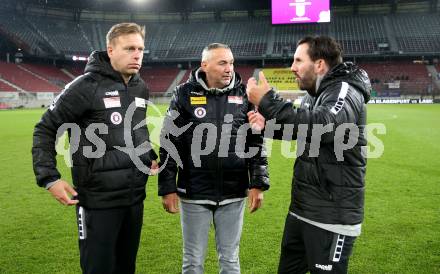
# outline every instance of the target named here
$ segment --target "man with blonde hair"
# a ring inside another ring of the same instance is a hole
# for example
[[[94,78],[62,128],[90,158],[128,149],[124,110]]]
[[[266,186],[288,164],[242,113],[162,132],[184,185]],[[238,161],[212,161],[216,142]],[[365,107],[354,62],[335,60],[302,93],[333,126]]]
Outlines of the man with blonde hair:
[[[85,73],[68,84],[46,112],[39,123],[35,126],[32,149],[34,170],[38,185],[45,188],[61,203],[68,206],[76,205],[81,268],[84,273],[134,273],[143,217],[143,203],[148,175],[157,171],[156,155],[149,142],[149,135],[145,122],[139,129],[132,126],[139,125],[145,119],[148,91],[143,80],[139,76],[143,56],[145,32],[143,27],[133,23],[122,23],[113,26],[107,34],[107,51],[92,53],[85,69]],[[61,133],[68,127],[71,146],[73,187],[62,178],[56,167],[56,158],[55,143],[57,134]],[[133,160],[132,154],[142,161],[143,167]],[[128,142],[126,132],[130,133]]]

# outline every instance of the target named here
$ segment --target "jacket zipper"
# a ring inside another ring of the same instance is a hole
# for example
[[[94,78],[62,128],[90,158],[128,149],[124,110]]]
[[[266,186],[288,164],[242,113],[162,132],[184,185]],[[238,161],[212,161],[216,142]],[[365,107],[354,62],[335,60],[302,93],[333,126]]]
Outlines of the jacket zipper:
[[[218,207],[221,200],[221,194],[222,188],[221,186],[223,178],[223,175],[221,171],[221,160],[219,156],[218,158],[218,150],[217,153],[217,172],[216,170],[217,176],[217,205]],[[216,114],[217,134],[217,138],[220,138],[221,138],[221,123],[222,125],[220,118],[220,100],[221,102],[219,95],[215,95],[216,107]],[[218,149],[219,151],[220,146],[220,139],[219,140],[217,145],[216,143],[216,147],[218,144]]]
[[[124,83],[125,87],[125,97],[126,97],[124,101],[126,102],[125,112],[126,115],[127,113],[128,108],[131,103],[129,91],[129,86],[130,80],[127,84]],[[134,190],[133,181],[135,180],[134,175],[135,177],[135,170],[136,169],[132,168],[134,172],[132,172],[132,178],[130,181],[130,190],[131,200],[133,200],[135,195],[134,194]],[[130,136],[131,134],[130,139],[131,137],[132,141],[133,146],[135,146],[134,139],[134,135],[131,131]],[[131,128],[134,125],[130,125]],[[132,123],[133,121],[133,116],[132,118]],[[132,129],[130,130],[132,131]],[[125,115],[124,116],[125,118]]]

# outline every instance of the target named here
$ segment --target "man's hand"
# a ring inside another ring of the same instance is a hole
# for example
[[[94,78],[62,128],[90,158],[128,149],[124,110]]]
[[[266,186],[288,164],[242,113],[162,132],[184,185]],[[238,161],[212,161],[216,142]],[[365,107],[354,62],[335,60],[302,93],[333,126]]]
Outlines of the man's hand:
[[[250,102],[257,106],[259,105],[262,98],[267,92],[271,89],[262,71],[260,71],[259,74],[259,78],[260,84],[257,84],[257,80],[253,77],[249,78],[246,91]]]
[[[154,176],[158,174],[159,170],[159,166],[156,160],[152,160],[152,163],[150,169],[149,175],[150,175]]]
[[[179,200],[178,195],[175,193],[171,193],[162,197],[162,204],[164,209],[169,213],[174,214],[179,212],[179,206],[178,208]]]
[[[73,197],[78,195],[76,191],[70,186],[70,184],[63,180],[60,179],[55,182],[55,184],[51,186],[48,190],[56,200],[58,200],[61,204],[69,206],[77,204],[79,201],[77,200],[73,200],[69,195],[70,193]]]
[[[265,126],[265,119],[259,112],[255,111],[249,111],[247,114],[250,125],[252,129],[259,131],[263,130]]]
[[[254,212],[262,206],[263,198],[263,191],[259,189],[255,188],[253,188],[248,191],[248,200],[250,213],[252,213]]]

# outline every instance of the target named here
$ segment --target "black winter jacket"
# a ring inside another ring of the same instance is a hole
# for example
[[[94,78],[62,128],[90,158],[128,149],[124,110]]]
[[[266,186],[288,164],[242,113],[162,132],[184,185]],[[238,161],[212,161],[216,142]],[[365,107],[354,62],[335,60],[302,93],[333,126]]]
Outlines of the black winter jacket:
[[[244,86],[241,82],[240,76],[236,73],[229,86],[221,90],[207,88],[203,79],[205,75],[200,69],[192,72],[189,81],[175,88],[162,132],[160,153],[161,163],[165,167],[159,174],[159,196],[177,192],[179,196],[193,200],[208,200],[218,204],[225,200],[245,197],[249,188],[259,188],[265,190],[269,188],[269,182],[266,157],[262,155],[264,149],[263,138],[261,134],[252,134],[250,128],[242,125],[248,124],[247,112],[254,109],[248,101]],[[179,129],[191,123],[191,126],[178,136],[169,133],[167,126],[172,121]],[[178,163],[164,142],[168,139],[175,147],[181,160],[182,166],[178,167]],[[249,148],[256,152],[253,157],[248,158],[240,157],[241,153],[251,152]],[[201,153],[196,152],[199,147],[212,150]],[[178,117],[173,121],[172,112],[178,113]],[[248,130],[238,130],[241,127]]]
[[[364,208],[364,193],[366,166],[366,160],[361,148],[367,144],[364,129],[366,122],[366,104],[370,97],[371,85],[366,72],[349,63],[343,63],[330,70],[324,77],[319,86],[315,96],[306,95],[299,108],[294,109],[291,103],[283,101],[272,91],[266,94],[262,99],[259,109],[266,119],[276,118],[276,124],[294,124],[293,139],[299,138],[298,145],[302,142],[305,147],[304,152],[297,157],[294,167],[294,175],[290,210],[298,215],[320,223],[350,225],[362,223]],[[355,125],[359,130],[359,138],[352,139],[354,147],[343,151],[334,143],[349,142],[349,130],[343,130],[339,140],[336,133],[338,126],[348,123]],[[325,133],[318,143],[320,147],[310,145],[315,141],[312,129],[312,125],[328,126],[329,132]],[[300,124],[306,125],[309,130],[302,134],[297,131]],[[281,134],[276,134],[275,138],[281,138]]]
[[[121,75],[112,68],[106,52],[93,52],[83,75],[72,81],[55,100],[35,127],[33,138],[33,165],[38,185],[43,187],[61,177],[56,167],[56,159],[55,142],[58,129],[65,123],[74,123],[79,126],[80,133],[79,142],[74,129],[69,130],[71,149],[78,145],[76,152],[72,150],[72,178],[74,186],[78,193],[79,205],[90,208],[107,208],[127,206],[141,202],[145,197],[145,187],[148,176],[137,168],[127,153],[143,143],[144,153],[139,156],[144,165],[150,167],[151,161],[157,158],[149,142],[149,134],[145,122],[140,128],[133,130],[135,126],[146,118],[146,101],[148,97],[148,91],[143,81],[138,74],[134,75],[126,86]],[[134,111],[131,123],[127,125],[129,135],[124,136],[124,126],[128,108],[131,103]],[[106,143],[101,155],[86,156],[88,151],[96,152],[99,144]],[[93,126],[98,124],[109,130],[96,130]],[[116,147],[126,148],[125,153]]]

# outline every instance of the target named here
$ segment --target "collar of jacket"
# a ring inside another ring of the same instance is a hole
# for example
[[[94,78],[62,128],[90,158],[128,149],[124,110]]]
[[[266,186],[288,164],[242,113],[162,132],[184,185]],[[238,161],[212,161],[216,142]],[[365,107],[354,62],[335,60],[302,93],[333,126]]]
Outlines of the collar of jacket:
[[[364,97],[366,103],[369,101],[372,87],[367,73],[362,69],[358,67],[351,62],[343,62],[330,69],[317,86],[317,91],[315,95],[311,95],[314,97],[318,97],[328,86],[332,85],[336,82],[347,82],[349,85],[354,87],[357,91],[362,93]]]
[[[218,95],[221,94],[225,93],[233,89],[235,85],[236,76],[234,71],[230,84],[225,87],[221,89],[215,88],[208,88],[205,81],[206,77],[206,73],[201,70],[201,68],[200,68],[195,72],[196,82],[198,83],[205,89],[208,94]]]

